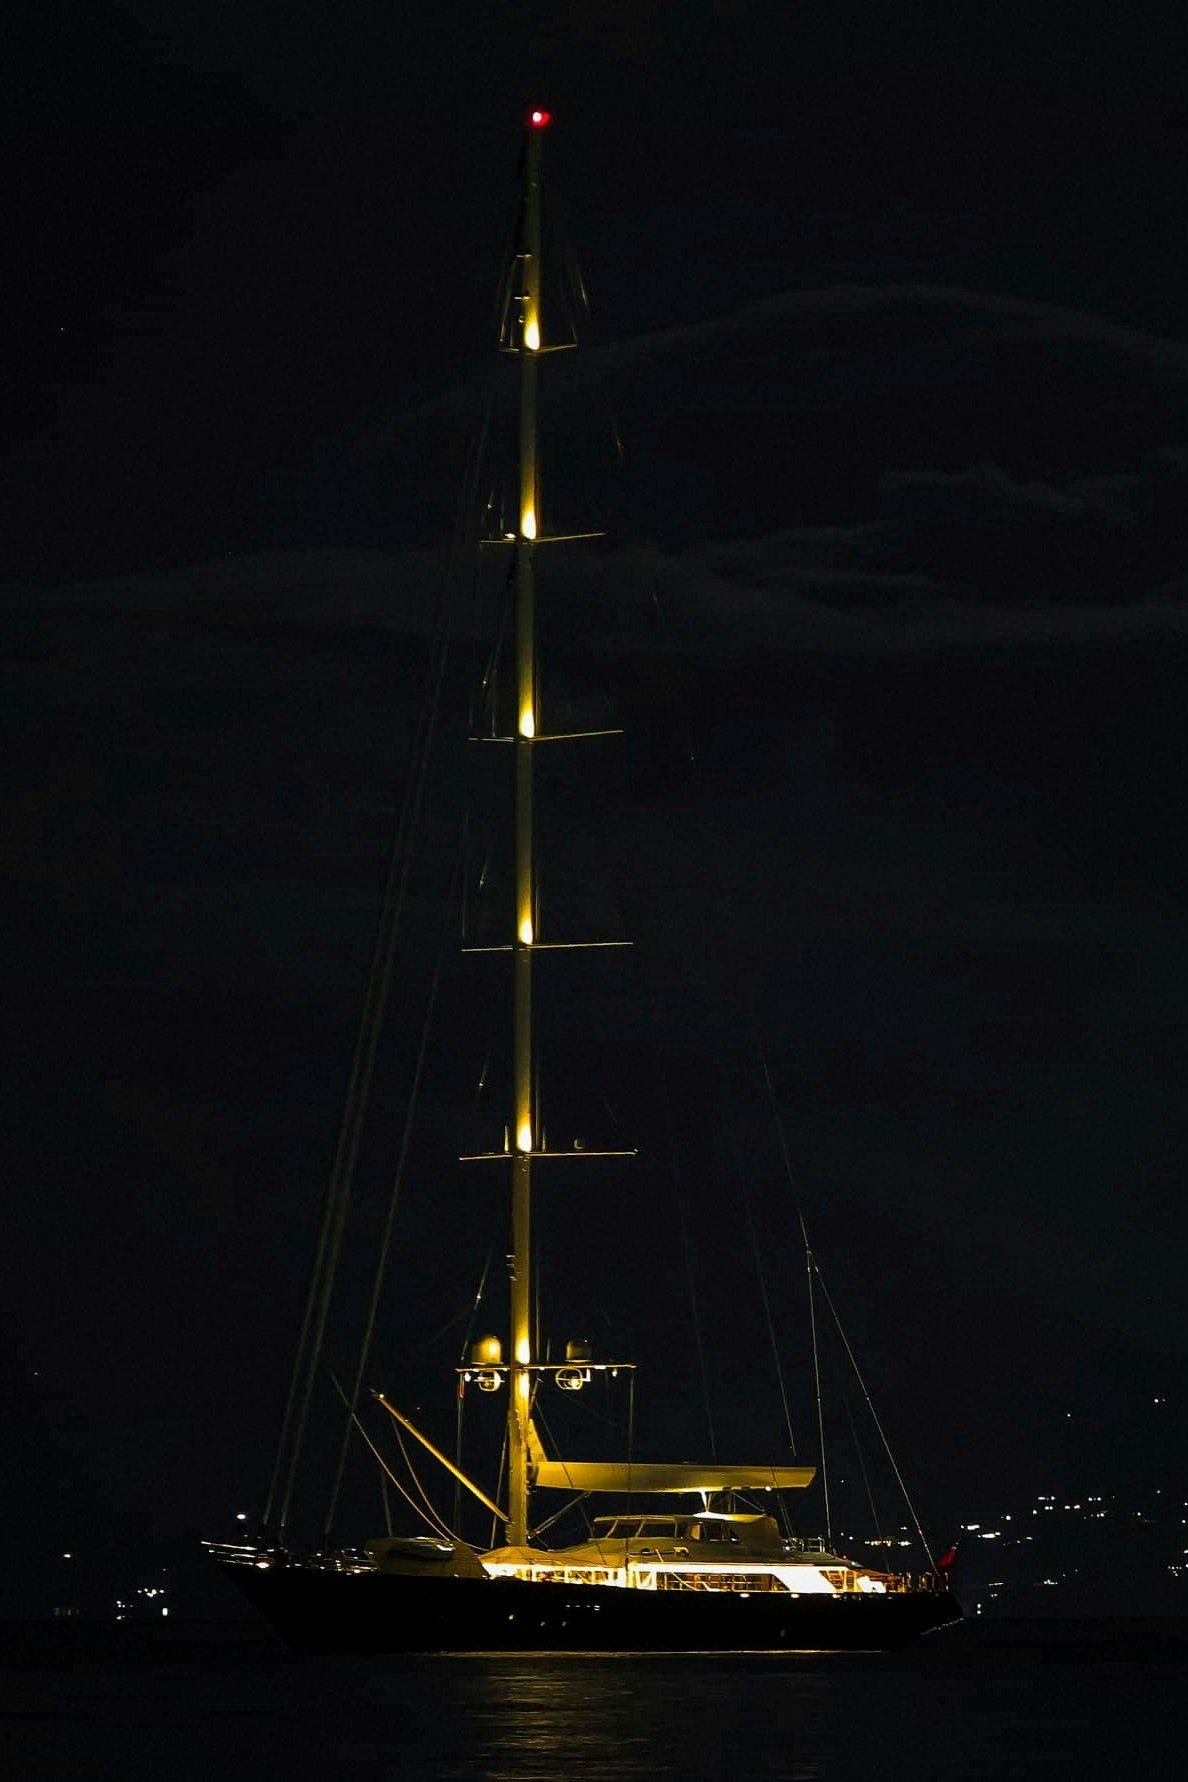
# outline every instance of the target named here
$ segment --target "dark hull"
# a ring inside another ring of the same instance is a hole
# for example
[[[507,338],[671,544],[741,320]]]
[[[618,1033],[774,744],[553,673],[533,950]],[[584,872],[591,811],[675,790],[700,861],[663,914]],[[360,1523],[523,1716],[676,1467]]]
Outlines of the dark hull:
[[[931,1629],[961,1619],[955,1598],[942,1591],[889,1595],[790,1596],[786,1594],[635,1590],[501,1579],[405,1577],[374,1572],[342,1573],[293,1565],[263,1569],[225,1563],[224,1570],[292,1649],[302,1654],[439,1653],[510,1651],[723,1651],[885,1650],[899,1648]]]

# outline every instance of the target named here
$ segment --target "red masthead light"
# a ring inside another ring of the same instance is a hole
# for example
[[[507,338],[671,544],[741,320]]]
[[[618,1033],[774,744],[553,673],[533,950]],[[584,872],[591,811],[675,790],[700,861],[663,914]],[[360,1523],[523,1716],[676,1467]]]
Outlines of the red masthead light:
[[[527,116],[528,127],[535,129],[542,129],[548,126],[551,120],[551,115],[548,111],[540,109],[532,109]]]

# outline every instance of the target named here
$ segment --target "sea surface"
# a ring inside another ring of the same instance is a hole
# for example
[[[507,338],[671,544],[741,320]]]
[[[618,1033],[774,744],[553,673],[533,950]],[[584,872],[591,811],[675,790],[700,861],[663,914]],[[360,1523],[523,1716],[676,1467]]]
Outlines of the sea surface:
[[[146,1778],[227,1782],[242,1778],[527,1782],[531,1779],[796,1779],[862,1778],[862,1782],[1071,1777],[1173,1778],[1183,1774],[1177,1719],[1188,1677],[1188,1622],[970,1623],[895,1655],[699,1656],[596,1655],[305,1660],[288,1657],[261,1629],[171,1630],[168,1641],[85,1636],[78,1630],[1,1631],[0,1773],[16,1782]]]

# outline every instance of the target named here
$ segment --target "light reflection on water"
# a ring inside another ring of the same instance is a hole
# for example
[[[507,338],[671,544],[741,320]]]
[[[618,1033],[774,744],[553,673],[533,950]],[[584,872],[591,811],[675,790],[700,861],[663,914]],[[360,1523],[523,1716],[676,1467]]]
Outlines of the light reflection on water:
[[[1089,1626],[1074,1639],[1028,1628],[993,1639],[975,1628],[892,1655],[541,1655],[293,1660],[274,1648],[219,1647],[157,1665],[113,1656],[57,1668],[24,1667],[0,1676],[0,1772],[24,1782],[242,1782],[642,1782],[1034,1782],[1062,1776],[1163,1782],[1177,1774],[1155,1729],[1168,1727],[1183,1689],[1188,1623],[1181,1632],[1154,1634]]]
[[[443,1661],[456,1737],[431,1733],[439,1782],[520,1782],[573,1777],[608,1782],[657,1782],[741,1776],[816,1782],[831,1744],[831,1721],[838,1708],[837,1691],[827,1671],[789,1667],[789,1660],[738,1659],[725,1665],[720,1656],[664,1658],[600,1654]],[[409,1740],[398,1755],[404,1766],[390,1774],[415,1773],[414,1744]]]
[[[774,1782],[996,1782],[1068,1775],[1084,1779],[1124,1774],[1129,1782],[1169,1775],[1135,1737],[1135,1729],[1149,1723],[1181,1665],[1185,1648],[1163,1654],[1159,1664],[1105,1650],[946,1651],[919,1646],[897,1655],[867,1654],[501,1657],[422,1661],[414,1694],[421,1706],[386,1752],[355,1749],[349,1772],[360,1782],[395,1782],[407,1776],[451,1782]],[[400,1676],[372,1677],[367,1697],[377,1708],[391,1689],[407,1704],[412,1678],[407,1668]]]

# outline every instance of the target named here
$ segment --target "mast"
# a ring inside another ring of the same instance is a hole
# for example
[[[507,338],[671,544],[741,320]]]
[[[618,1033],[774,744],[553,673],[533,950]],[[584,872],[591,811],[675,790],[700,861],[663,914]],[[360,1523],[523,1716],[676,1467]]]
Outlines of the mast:
[[[540,522],[537,422],[537,375],[541,343],[541,167],[543,136],[549,113],[536,109],[527,113],[522,220],[518,252],[519,310],[514,348],[520,358],[519,500],[514,562],[516,722],[514,753],[514,791],[513,1082],[510,1293],[510,1385],[507,1426],[509,1502],[506,1536],[509,1547],[528,1544],[529,1424],[532,1362],[531,1211],[532,1161],[537,1145],[536,1113],[533,1105],[532,974],[536,919],[536,895],[533,842],[533,747],[537,729],[534,609],[534,557]]]

